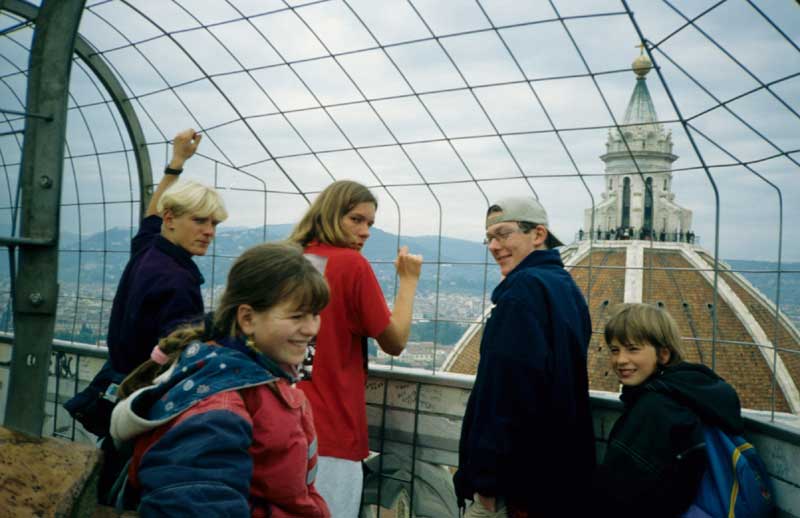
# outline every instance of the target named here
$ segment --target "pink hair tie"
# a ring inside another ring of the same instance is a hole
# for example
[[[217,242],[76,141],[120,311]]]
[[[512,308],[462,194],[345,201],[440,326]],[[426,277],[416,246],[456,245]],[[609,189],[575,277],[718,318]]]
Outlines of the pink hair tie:
[[[162,351],[157,344],[152,350],[150,356],[151,360],[160,365],[166,364],[169,360],[169,356]]]

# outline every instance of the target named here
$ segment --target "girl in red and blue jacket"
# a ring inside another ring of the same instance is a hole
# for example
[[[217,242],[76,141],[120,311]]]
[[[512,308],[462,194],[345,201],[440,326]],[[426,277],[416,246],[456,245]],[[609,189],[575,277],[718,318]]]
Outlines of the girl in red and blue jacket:
[[[124,400],[115,407],[110,432],[116,443],[134,441],[126,491],[135,494],[141,516],[175,516],[330,517],[328,507],[314,486],[317,458],[316,437],[310,405],[301,391],[294,386],[297,365],[303,361],[308,343],[319,329],[319,314],[328,302],[328,288],[322,275],[303,256],[299,246],[272,243],[255,246],[242,254],[231,268],[225,293],[210,325],[176,331],[154,348],[151,359],[134,371],[119,388]]]

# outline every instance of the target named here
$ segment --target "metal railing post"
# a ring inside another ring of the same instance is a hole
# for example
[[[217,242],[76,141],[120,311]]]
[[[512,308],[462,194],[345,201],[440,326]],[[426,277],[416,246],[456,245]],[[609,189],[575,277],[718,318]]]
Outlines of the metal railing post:
[[[15,338],[12,353],[8,400],[4,422],[6,426],[34,435],[41,435],[45,414],[45,404],[51,344],[53,339],[58,293],[57,274],[59,217],[66,128],[68,90],[75,40],[85,0],[48,0],[43,3],[38,14],[30,57],[26,112],[45,114],[52,119],[27,118],[26,122],[20,178],[21,188],[21,237],[44,241],[31,244],[21,243],[19,247],[19,264],[14,295],[14,320]]]

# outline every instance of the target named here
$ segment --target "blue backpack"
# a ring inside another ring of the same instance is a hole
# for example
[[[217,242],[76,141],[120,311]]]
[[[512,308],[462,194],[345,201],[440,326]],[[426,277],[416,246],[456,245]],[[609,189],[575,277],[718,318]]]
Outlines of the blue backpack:
[[[759,518],[772,516],[775,508],[774,496],[769,476],[766,468],[753,446],[741,436],[727,434],[718,428],[704,425],[704,433],[708,463],[708,467],[701,481],[697,496],[687,512],[681,518]]]

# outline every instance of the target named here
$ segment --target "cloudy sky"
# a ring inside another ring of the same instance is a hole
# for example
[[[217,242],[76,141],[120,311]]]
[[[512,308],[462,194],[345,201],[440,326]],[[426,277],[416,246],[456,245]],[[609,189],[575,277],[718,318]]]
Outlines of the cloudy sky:
[[[184,127],[204,132],[200,154],[187,165],[187,176],[219,186],[233,215],[227,224],[247,227],[296,221],[313,195],[335,179],[352,178],[375,188],[380,200],[377,227],[407,235],[438,234],[480,241],[487,200],[513,193],[530,193],[542,199],[558,235],[572,237],[583,223],[583,210],[600,199],[607,128],[621,121],[636,80],[629,68],[643,36],[658,68],[647,79],[660,121],[672,132],[675,155],[673,188],[677,203],[694,211],[694,230],[713,251],[716,210],[720,210],[720,253],[723,258],[778,259],[778,190],[783,196],[783,260],[800,261],[800,114],[800,6],[794,1],[533,0],[343,0],[292,2],[258,0],[180,1],[152,0],[106,1],[88,0],[79,31],[116,72],[138,112],[158,179],[168,152],[167,140]],[[87,233],[134,222],[138,183],[124,126],[101,85],[84,64],[76,60],[72,76],[63,219]],[[19,111],[24,100],[30,28],[7,31],[0,40],[0,107]],[[18,171],[20,135],[0,135],[0,158],[5,176],[0,183],[0,225],[9,224]],[[5,113],[0,133],[22,128],[20,119]],[[9,13],[0,17],[0,29],[16,26],[20,19]]]

